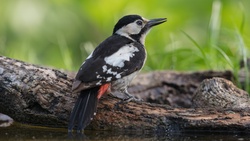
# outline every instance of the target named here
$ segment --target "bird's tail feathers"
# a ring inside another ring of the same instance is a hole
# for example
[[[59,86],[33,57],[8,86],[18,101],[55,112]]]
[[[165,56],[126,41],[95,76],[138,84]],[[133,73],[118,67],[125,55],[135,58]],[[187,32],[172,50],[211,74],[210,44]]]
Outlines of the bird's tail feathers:
[[[81,131],[80,132],[90,123],[92,119],[95,114],[97,105],[98,98],[97,98],[99,87],[95,87],[93,88],[81,91],[80,95],[79,96],[71,113],[69,121],[68,130],[70,132],[72,131],[75,125],[77,125],[77,131]]]

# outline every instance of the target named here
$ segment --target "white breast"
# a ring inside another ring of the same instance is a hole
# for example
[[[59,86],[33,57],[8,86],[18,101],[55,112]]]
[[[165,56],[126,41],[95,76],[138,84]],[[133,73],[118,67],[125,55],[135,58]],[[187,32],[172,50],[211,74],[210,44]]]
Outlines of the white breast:
[[[118,90],[123,91],[127,89],[127,87],[137,74],[139,71],[137,71],[133,73],[120,79],[116,79],[118,80],[112,82],[112,84],[111,91],[116,91]]]

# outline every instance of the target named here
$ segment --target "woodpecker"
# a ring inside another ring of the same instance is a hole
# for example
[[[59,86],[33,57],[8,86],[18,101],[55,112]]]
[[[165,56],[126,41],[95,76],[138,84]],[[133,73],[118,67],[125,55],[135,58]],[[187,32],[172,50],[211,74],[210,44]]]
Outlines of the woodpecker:
[[[119,20],[114,27],[112,36],[109,37],[97,46],[93,52],[88,56],[81,66],[74,80],[72,87],[72,93],[80,93],[80,94],[71,113],[69,121],[68,130],[70,133],[76,125],[78,132],[81,132],[91,121],[96,113],[97,103],[103,94],[107,93],[111,93],[115,91],[119,91],[125,94],[129,99],[134,97],[127,92],[127,87],[132,80],[136,75],[142,68],[145,62],[146,58],[146,51],[144,45],[146,36],[149,31],[152,27],[160,24],[166,22],[166,18],[160,18],[149,20],[142,17],[138,15],[126,15]]]

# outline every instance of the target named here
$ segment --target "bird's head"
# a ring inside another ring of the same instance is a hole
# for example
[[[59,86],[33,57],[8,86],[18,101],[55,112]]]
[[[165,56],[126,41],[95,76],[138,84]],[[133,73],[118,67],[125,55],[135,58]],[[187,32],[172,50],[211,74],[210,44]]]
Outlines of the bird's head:
[[[127,15],[123,17],[122,17],[116,24],[113,31],[113,34],[117,34],[137,41],[141,43],[142,44],[144,44],[145,40],[145,38],[148,32],[152,27],[160,24],[166,22],[166,18],[161,18],[153,19],[149,20],[142,17],[138,15]]]

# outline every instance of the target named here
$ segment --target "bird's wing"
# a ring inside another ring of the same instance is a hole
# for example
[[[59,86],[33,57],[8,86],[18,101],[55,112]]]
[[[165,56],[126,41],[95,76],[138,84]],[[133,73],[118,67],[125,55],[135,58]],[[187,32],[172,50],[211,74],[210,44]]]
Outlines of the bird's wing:
[[[73,91],[78,92],[84,89],[108,83],[121,78],[141,69],[144,63],[145,57],[146,55],[145,50],[143,45],[139,43],[118,35],[114,35],[107,39],[98,46],[93,52],[85,61],[80,68],[77,74],[74,82],[72,87]]]

